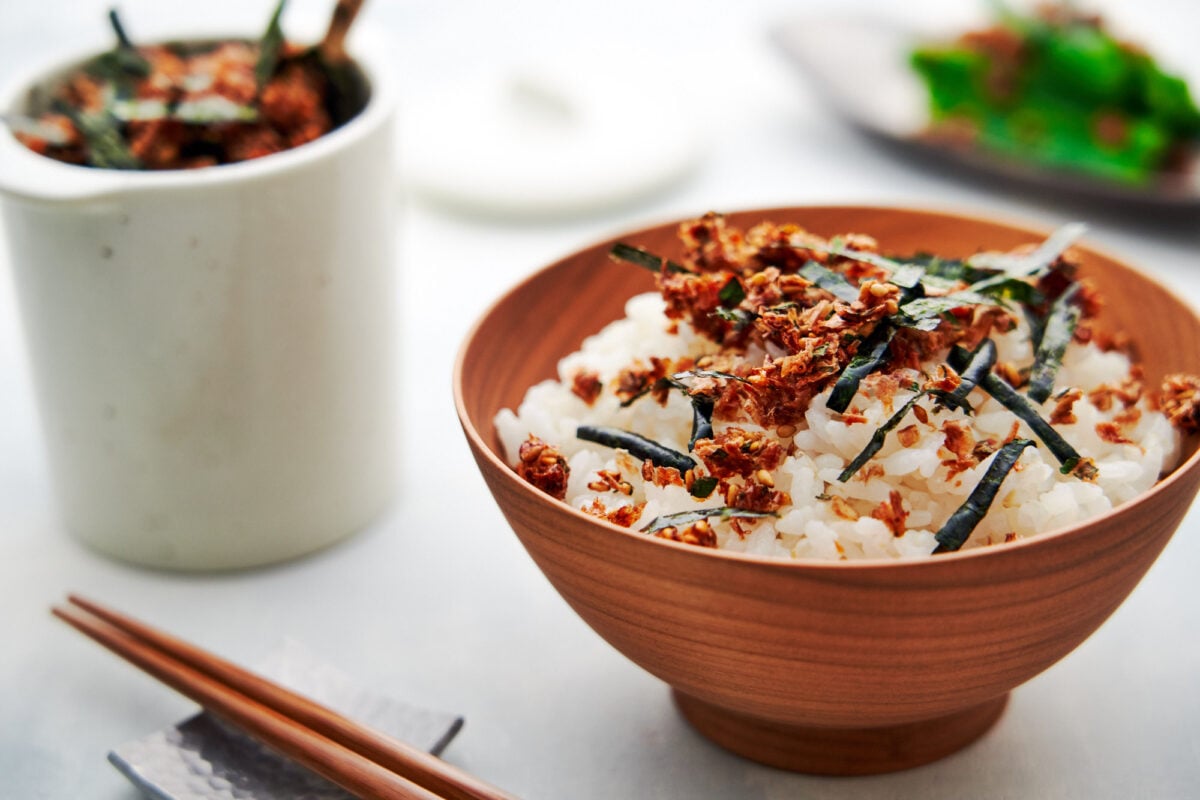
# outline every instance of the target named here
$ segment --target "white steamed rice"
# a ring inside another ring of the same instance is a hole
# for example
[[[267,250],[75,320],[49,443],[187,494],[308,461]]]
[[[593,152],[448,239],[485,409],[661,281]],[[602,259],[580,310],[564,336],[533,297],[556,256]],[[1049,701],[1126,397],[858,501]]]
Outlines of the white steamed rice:
[[[826,408],[827,390],[815,398],[792,439],[791,453],[772,474],[776,488],[790,493],[791,502],[774,517],[742,526],[752,532],[742,537],[728,521],[710,518],[720,548],[783,558],[838,559],[925,557],[936,548],[935,532],[966,499],[991,463],[992,456],[953,476],[942,462],[948,458],[941,426],[947,418],[967,420],[976,438],[1006,439],[1017,417],[978,388],[969,397],[975,416],[944,408],[919,426],[920,438],[909,447],[902,446],[893,432],[873,461],[881,466],[841,484],[836,477],[867,444],[874,432],[913,392],[897,391],[891,407],[860,390],[854,406],[869,422],[849,425]],[[611,510],[623,504],[646,503],[634,531],[660,515],[724,505],[719,492],[700,502],[681,485],[656,486],[641,479],[641,462],[625,453],[578,439],[574,433],[580,424],[607,425],[633,431],[685,453],[692,426],[692,409],[683,393],[673,392],[665,407],[646,397],[623,409],[612,392],[605,392],[591,407],[571,391],[572,377],[582,370],[595,372],[606,384],[637,358],[695,356],[718,349],[711,342],[692,333],[686,322],[667,322],[659,295],[645,293],[628,301],[625,318],[609,325],[558,364],[559,379],[531,387],[516,412],[506,409],[497,414],[496,424],[509,461],[514,463],[520,444],[531,434],[556,447],[568,460],[570,471],[566,502],[579,509],[598,501]],[[1006,478],[986,517],[978,524],[963,549],[1030,536],[1089,519],[1147,490],[1178,459],[1179,435],[1163,415],[1143,407],[1138,421],[1121,429],[1136,444],[1110,443],[1097,434],[1095,427],[1125,409],[1119,402],[1103,412],[1087,399],[1087,391],[1105,384],[1117,384],[1129,376],[1131,365],[1125,354],[1073,342],[1065,354],[1054,389],[1081,388],[1085,396],[1074,404],[1075,424],[1054,426],[1082,455],[1093,458],[1100,474],[1094,483],[1061,473],[1057,462],[1044,446],[1025,448],[1016,467]],[[1027,332],[1022,325],[1009,333],[992,333],[1001,361],[1028,363],[1033,359]],[[908,515],[902,536],[869,513],[898,489]],[[599,470],[617,470],[634,486],[632,496],[588,489]],[[765,430],[748,421],[717,422],[717,432],[732,424],[747,430]],[[846,519],[846,504],[830,502],[834,496],[844,498],[859,518]],[[1019,436],[1036,439],[1021,422]],[[1053,396],[1042,409],[1047,418],[1054,405]],[[787,447],[789,443],[772,430],[767,433]]]

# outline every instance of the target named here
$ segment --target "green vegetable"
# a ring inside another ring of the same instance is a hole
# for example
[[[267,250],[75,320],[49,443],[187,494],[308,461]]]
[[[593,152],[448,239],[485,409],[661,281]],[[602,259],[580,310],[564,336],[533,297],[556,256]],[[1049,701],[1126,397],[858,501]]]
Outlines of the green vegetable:
[[[1025,448],[1036,445],[1033,441],[1025,439],[1015,439],[1002,447],[995,455],[984,475],[963,504],[951,515],[935,535],[938,544],[933,553],[941,553],[955,551],[961,548],[977,525],[986,515],[1002,483],[1014,466]]]
[[[954,44],[923,46],[911,53],[910,64],[926,83],[933,124],[950,120],[965,121],[974,131],[979,147],[1037,164],[1082,172],[1123,183],[1146,184],[1164,169],[1175,146],[1200,136],[1200,114],[1185,81],[1162,70],[1149,56],[1121,42],[1091,20],[1060,6],[1055,16],[1021,16],[1007,9],[997,11],[999,26],[1022,43],[1004,56],[964,40]]]

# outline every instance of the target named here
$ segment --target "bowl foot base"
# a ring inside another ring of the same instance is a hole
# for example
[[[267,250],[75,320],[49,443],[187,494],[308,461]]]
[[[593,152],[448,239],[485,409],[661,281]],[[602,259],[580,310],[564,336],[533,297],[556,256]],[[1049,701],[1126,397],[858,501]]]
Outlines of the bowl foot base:
[[[1007,694],[951,715],[899,725],[875,728],[849,729],[793,726],[738,714],[673,690],[674,701],[686,720],[702,734],[717,744],[742,756],[778,768],[807,773],[833,775],[867,775],[906,769],[937,760],[965,747],[986,732],[999,718],[1008,702]]]

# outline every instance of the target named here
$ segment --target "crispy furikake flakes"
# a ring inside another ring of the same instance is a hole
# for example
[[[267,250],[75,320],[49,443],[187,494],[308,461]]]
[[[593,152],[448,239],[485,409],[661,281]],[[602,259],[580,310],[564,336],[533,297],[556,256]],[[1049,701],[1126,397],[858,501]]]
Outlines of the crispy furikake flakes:
[[[328,63],[316,49],[285,42],[277,25],[281,2],[262,40],[136,46],[130,42],[115,12],[109,14],[119,42],[112,50],[93,59],[72,74],[31,111],[32,116],[8,115],[15,137],[34,152],[67,163],[102,168],[134,170],[191,169],[246,161],[297,147],[322,136],[355,115],[358,93],[347,63]]]
[[[765,518],[779,516],[794,504],[789,492],[803,486],[783,467],[815,397],[826,392],[825,410],[844,425],[876,423],[869,441],[835,479],[867,482],[887,473],[877,457],[888,440],[919,449],[927,432],[939,432],[940,468],[950,481],[990,463],[964,503],[935,531],[936,553],[959,549],[973,533],[1028,447],[1041,447],[1058,462],[1061,475],[1088,482],[1098,479],[1094,458],[1076,451],[1055,426],[1075,424],[1075,406],[1086,394],[1072,387],[1052,393],[1069,343],[1119,347],[1120,337],[1106,337],[1093,322],[1102,305],[1093,286],[1079,276],[1070,248],[1083,226],[1066,225],[1041,243],[961,260],[925,255],[885,256],[871,237],[853,233],[827,240],[795,226],[764,222],[743,231],[728,225],[720,214],[710,214],[680,226],[683,255],[671,260],[627,243],[612,247],[611,258],[654,271],[672,334],[686,325],[708,344],[683,356],[634,358],[596,395],[599,377],[577,372],[571,389],[591,405],[606,393],[624,409],[636,403],[665,404],[680,391],[692,405],[694,427],[685,452],[672,450],[632,430],[584,424],[576,428],[576,437],[623,451],[641,462],[641,487],[602,469],[587,487],[618,500],[623,493],[640,502],[643,488],[681,485],[694,500],[725,505],[658,515],[640,529],[646,533],[704,547],[718,546],[716,524],[744,539]],[[1146,393],[1136,364],[1124,380],[1090,390],[1085,396],[1100,410],[1118,409],[1112,419],[1095,425],[1096,434],[1111,445],[1129,443],[1143,396],[1182,431],[1200,429],[1200,377],[1171,375],[1158,392]],[[827,481],[814,495],[837,519],[854,522],[869,514],[898,538],[906,535],[911,510],[898,490],[870,509],[838,494]],[[988,396],[1012,416],[1008,436],[983,434],[969,420]],[[1024,322],[1032,341],[1032,363],[1000,361],[997,342]],[[863,400],[880,403],[887,416],[883,422],[865,414]],[[597,498],[588,512],[613,520],[606,503]],[[949,408],[966,415],[934,419]]]

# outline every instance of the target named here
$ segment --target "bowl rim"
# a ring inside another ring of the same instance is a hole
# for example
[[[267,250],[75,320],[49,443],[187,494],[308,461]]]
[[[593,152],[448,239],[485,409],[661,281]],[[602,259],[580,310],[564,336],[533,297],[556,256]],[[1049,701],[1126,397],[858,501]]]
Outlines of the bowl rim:
[[[787,558],[697,546],[660,538],[595,517],[553,498],[521,479],[486,440],[468,415],[463,394],[463,374],[466,357],[481,328],[508,300],[545,275],[583,252],[610,244],[618,238],[635,238],[638,234],[687,221],[678,219],[653,223],[597,240],[561,256],[521,278],[487,306],[469,328],[458,348],[452,369],[452,387],[456,411],[465,434],[473,448],[504,476],[503,480],[540,501],[554,504],[561,512],[648,546],[673,548],[687,557],[724,559],[756,566],[805,571],[882,570],[938,569],[950,564],[987,557],[994,558],[1047,546],[1063,538],[1083,535],[1097,524],[1118,515],[1133,515],[1191,472],[1200,470],[1200,446],[1147,490],[1095,517],[1011,542],[922,557],[898,558],[875,557],[849,560],[830,560],[811,558]],[[724,216],[760,214],[764,217],[806,211],[858,213],[904,213],[999,226],[1044,237],[1051,231],[1022,221],[923,207],[877,204],[808,204],[762,208],[742,208],[721,212]],[[1200,314],[1194,305],[1169,288],[1163,281],[1104,249],[1083,242],[1074,246],[1124,267],[1177,300],[1200,323]]]

